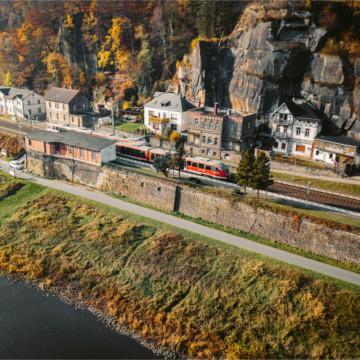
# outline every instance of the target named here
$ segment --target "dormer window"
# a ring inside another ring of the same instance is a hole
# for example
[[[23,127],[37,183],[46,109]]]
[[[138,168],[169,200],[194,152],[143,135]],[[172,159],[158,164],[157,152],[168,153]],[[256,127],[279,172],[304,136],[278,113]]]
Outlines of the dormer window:
[[[169,101],[163,101],[162,103],[161,101],[161,106],[165,107],[170,105],[172,103]]]

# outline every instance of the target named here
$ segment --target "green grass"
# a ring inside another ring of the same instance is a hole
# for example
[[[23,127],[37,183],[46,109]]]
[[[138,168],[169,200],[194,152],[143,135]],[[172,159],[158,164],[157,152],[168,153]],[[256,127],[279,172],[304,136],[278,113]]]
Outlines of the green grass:
[[[145,134],[143,133],[147,131],[147,129],[143,123],[123,123],[119,125],[116,125],[116,129],[120,131],[128,132],[133,133],[138,133]]]
[[[276,172],[271,172],[275,180],[284,181],[293,183],[297,185],[308,186],[308,182],[311,181],[311,187],[323,190],[331,191],[347,195],[360,196],[360,185],[341,182],[332,181],[328,180],[322,180],[314,178],[304,177],[296,175]]]
[[[1,200],[0,213],[0,227],[4,221],[15,211],[19,208],[23,206],[28,202],[30,202],[38,197],[41,193],[45,191],[45,188],[39,185],[30,182],[12,178],[8,175],[0,171],[0,177],[7,179],[10,183],[10,181],[19,183],[23,185],[15,194],[7,197]]]
[[[201,237],[195,234],[76,197],[65,195],[55,190],[46,190],[36,196],[30,196],[31,201],[15,209],[0,228],[0,270],[52,290],[62,291],[111,317],[117,323],[133,330],[146,340],[151,340],[160,348],[170,349],[191,358],[337,358],[356,357],[359,351],[360,341],[358,334],[360,323],[360,289],[343,283],[212,240]],[[0,203],[0,213],[4,207],[3,199]]]

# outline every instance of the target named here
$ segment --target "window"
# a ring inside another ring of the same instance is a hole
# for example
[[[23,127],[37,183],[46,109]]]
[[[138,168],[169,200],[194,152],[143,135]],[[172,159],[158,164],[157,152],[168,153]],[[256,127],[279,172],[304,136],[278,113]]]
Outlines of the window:
[[[211,155],[211,149],[208,149],[207,151],[207,155]]]
[[[58,121],[59,117],[59,114],[57,112],[56,114],[56,118]]]
[[[203,136],[202,138],[202,142],[205,143],[206,143],[206,136]]]
[[[287,114],[280,113],[279,115],[280,119],[285,120],[287,120]]]
[[[38,113],[41,113],[41,108],[39,106],[38,111]]]
[[[296,145],[296,151],[299,152],[305,152],[305,146],[301,145]]]
[[[215,137],[214,140],[214,145],[217,145],[218,143],[218,138]]]
[[[332,159],[333,158],[333,154],[331,152],[329,155],[329,159]]]
[[[274,147],[276,150],[278,147],[278,142],[274,142],[273,148]]]
[[[216,156],[217,152],[215,151],[213,151],[213,156]]]
[[[211,167],[212,166],[206,165],[205,170],[211,171],[212,170]]]
[[[83,158],[84,156],[84,149],[80,148],[80,158]]]
[[[305,129],[305,137],[309,137],[310,135],[310,129]]]
[[[208,137],[207,142],[208,144],[212,144],[212,138],[210,137]]]
[[[316,150],[315,155],[319,155],[319,150]]]
[[[32,144],[32,142],[30,138],[29,140],[29,146],[33,145]]]
[[[31,115],[32,111],[31,113],[31,109],[29,109],[29,115]]]
[[[59,108],[59,104],[57,103],[55,103],[55,108],[58,109]]]
[[[62,104],[62,107],[64,111],[65,109],[65,104]]]
[[[287,133],[288,127],[287,126],[283,126],[283,133]]]
[[[281,145],[281,149],[284,150],[286,149],[286,143],[282,143]]]
[[[204,169],[204,164],[200,163],[198,164],[198,168],[203,169]]]
[[[38,100],[37,103],[40,104],[40,100]]]
[[[296,129],[296,135],[300,135],[301,133],[301,129],[302,128],[298,127]]]
[[[29,99],[28,101],[28,105],[31,105],[31,101]]]
[[[92,161],[94,161],[95,163],[96,159],[96,151],[92,151]]]
[[[49,100],[48,105],[50,109],[51,107],[51,102]]]
[[[198,119],[196,117],[194,120],[194,124],[198,124]]]
[[[177,125],[175,124],[171,124],[171,130],[176,131],[177,129]]]

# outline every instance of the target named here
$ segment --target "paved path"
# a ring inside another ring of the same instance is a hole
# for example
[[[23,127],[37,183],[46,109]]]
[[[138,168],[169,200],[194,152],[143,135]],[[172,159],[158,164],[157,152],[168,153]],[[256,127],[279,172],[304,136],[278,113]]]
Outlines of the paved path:
[[[50,180],[41,178],[18,172],[20,176],[42,185],[102,203],[123,210],[152,219],[171,225],[229,244],[263,255],[325,275],[360,286],[360,274],[358,274],[329,265],[265,245],[202,225],[154,210],[143,207],[118,199],[112,197],[103,193],[85,187],[80,185],[75,185],[56,180]],[[0,166],[7,171],[7,165],[0,161]]]

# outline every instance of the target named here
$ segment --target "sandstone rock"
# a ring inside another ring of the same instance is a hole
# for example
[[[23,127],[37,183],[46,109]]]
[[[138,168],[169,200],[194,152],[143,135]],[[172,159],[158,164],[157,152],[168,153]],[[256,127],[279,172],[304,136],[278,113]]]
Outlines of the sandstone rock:
[[[351,128],[351,133],[359,131],[360,97],[359,90],[354,89],[354,79],[360,76],[360,59],[358,58],[353,65],[345,58],[321,54],[321,49],[326,39],[327,30],[312,23],[311,15],[307,10],[296,8],[295,3],[285,2],[277,5],[253,4],[249,6],[231,35],[219,44],[200,42],[190,55],[188,61],[192,66],[182,65],[175,77],[182,94],[187,96],[196,106],[200,103],[210,105],[216,100],[221,106],[230,106],[236,110],[244,112],[259,112],[266,115],[287,98],[301,96],[314,102],[327,118],[332,119],[335,130]]]

